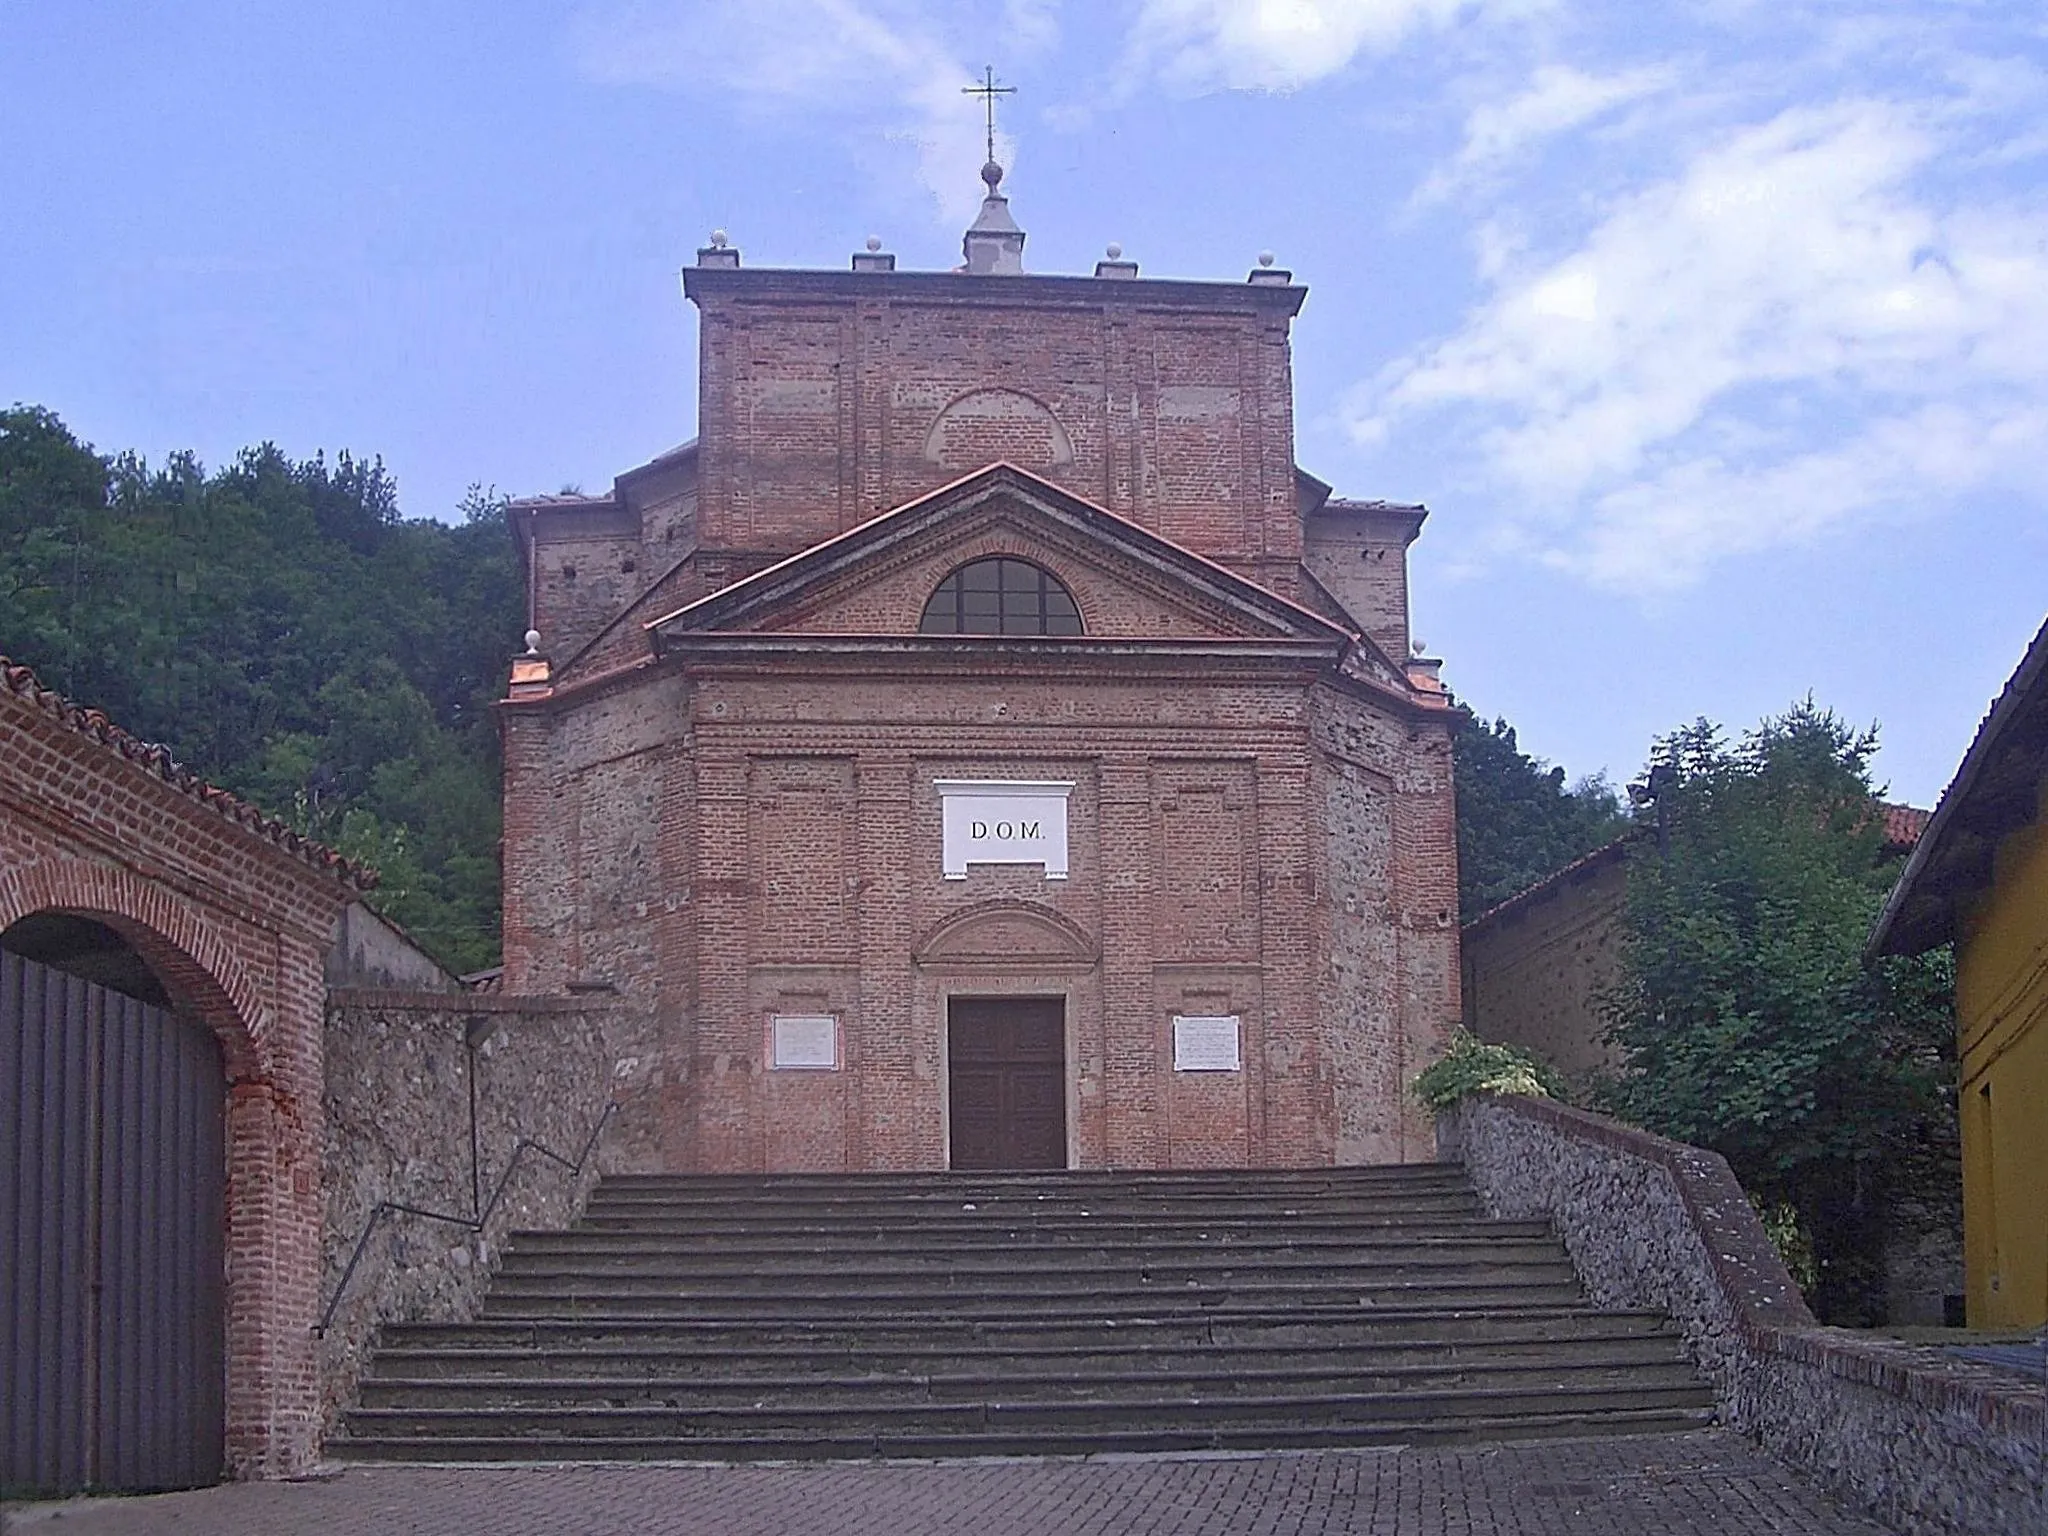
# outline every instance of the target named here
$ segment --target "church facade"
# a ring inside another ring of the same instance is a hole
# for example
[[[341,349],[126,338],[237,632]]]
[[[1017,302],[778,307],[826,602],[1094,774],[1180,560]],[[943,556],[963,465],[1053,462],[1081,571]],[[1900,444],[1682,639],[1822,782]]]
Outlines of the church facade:
[[[1405,1088],[1459,1017],[1450,712],[1432,663],[1409,657],[1406,561],[1423,509],[1342,499],[1295,464],[1289,333],[1306,291],[1268,264],[1242,282],[1153,281],[1113,254],[1089,276],[1032,275],[993,167],[961,270],[909,273],[872,248],[841,272],[747,268],[718,235],[684,276],[701,321],[700,437],[618,477],[610,495],[531,498],[510,508],[530,583],[532,637],[505,702],[505,990],[613,994],[623,1165],[697,1171],[1314,1165],[1428,1158],[1431,1130]]]

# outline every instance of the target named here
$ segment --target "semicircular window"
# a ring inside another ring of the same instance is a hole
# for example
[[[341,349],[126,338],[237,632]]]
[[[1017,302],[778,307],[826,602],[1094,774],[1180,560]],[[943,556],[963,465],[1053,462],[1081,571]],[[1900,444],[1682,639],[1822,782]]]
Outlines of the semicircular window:
[[[920,633],[1028,636],[1078,636],[1084,632],[1072,594],[1057,578],[1029,561],[994,556],[972,562],[953,571],[939,585],[923,610]]]

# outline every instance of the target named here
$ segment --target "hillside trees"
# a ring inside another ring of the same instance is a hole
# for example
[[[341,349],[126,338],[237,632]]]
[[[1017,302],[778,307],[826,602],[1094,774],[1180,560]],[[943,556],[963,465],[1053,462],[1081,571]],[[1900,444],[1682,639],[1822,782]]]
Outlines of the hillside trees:
[[[1613,791],[1598,776],[1567,786],[1565,770],[1520,751],[1515,728],[1502,718],[1489,723],[1461,704],[1453,738],[1461,914],[1466,922],[1621,834],[1629,824]]]
[[[1733,742],[1704,720],[1656,743],[1658,840],[1630,861],[1621,984],[1607,1001],[1611,1038],[1627,1051],[1627,1069],[1604,1090],[1607,1107],[1645,1128],[1722,1152],[1747,1190],[1767,1205],[1789,1205],[1812,1238],[1820,1272],[1810,1301],[1828,1321],[1867,1322],[1882,1318],[1882,1254],[1889,1215],[1900,1193],[1928,1175],[1933,1150],[1953,1140],[1951,974],[1947,954],[1865,964],[1862,946],[1898,868],[1884,853],[1881,811],[1868,774],[1875,734],[1855,731],[1809,700]]]
[[[498,745],[491,707],[524,621],[516,557],[497,502],[473,492],[457,525],[404,518],[382,462],[341,455],[298,460],[265,443],[210,474],[188,453],[153,468],[132,454],[103,459],[46,410],[20,406],[0,414],[0,652],[34,666],[46,681],[146,739],[164,742],[186,765],[380,869],[384,882],[370,900],[456,970],[491,964],[498,948]]]

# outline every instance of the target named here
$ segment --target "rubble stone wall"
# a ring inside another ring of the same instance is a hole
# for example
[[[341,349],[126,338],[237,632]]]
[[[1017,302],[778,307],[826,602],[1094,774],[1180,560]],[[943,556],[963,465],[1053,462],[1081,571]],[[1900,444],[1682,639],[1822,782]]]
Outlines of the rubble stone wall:
[[[524,1139],[574,1163],[604,1114],[615,1069],[606,1037],[607,1000],[338,989],[330,993],[326,1015],[323,1268],[321,1305],[334,1297],[353,1248],[380,1203],[402,1204],[459,1218],[474,1217],[489,1200]],[[380,1324],[390,1321],[463,1321],[475,1316],[506,1234],[518,1229],[559,1229],[573,1220],[598,1173],[595,1153],[578,1174],[532,1149],[521,1152],[499,1203],[482,1229],[401,1212],[380,1219],[320,1346],[322,1428],[328,1432],[350,1400]],[[475,1089],[474,1158],[471,1113],[472,1074]]]
[[[1816,1324],[1722,1157],[1548,1101],[1485,1096],[1466,1100],[1439,1120],[1440,1155],[1464,1163],[1491,1215],[1551,1220],[1597,1305],[1667,1310],[1713,1385],[1724,1421],[1895,1527],[1910,1534],[2048,1530],[2042,1451],[2048,1443],[2048,1402],[2039,1383],[1920,1348]]]

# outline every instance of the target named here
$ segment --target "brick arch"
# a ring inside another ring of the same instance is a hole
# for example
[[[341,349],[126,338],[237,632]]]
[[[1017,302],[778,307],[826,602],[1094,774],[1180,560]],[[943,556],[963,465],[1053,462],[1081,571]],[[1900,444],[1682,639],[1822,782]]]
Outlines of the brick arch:
[[[1096,947],[1082,928],[1050,907],[1014,899],[985,902],[946,917],[932,927],[913,947],[913,958],[919,965],[1000,961],[1020,966],[1092,964],[1097,958]]]
[[[1012,388],[975,388],[954,398],[940,410],[926,434],[923,451],[926,460],[950,469],[972,471],[1000,461],[1039,471],[1069,467],[1075,462],[1071,437],[1050,407],[1035,397]]]
[[[44,861],[0,876],[0,933],[24,917],[43,911],[59,911],[101,920],[135,948],[172,994],[214,1032],[220,1043],[230,1083],[267,1077],[268,1011],[248,973],[214,926],[184,899],[124,868],[91,861]]]

